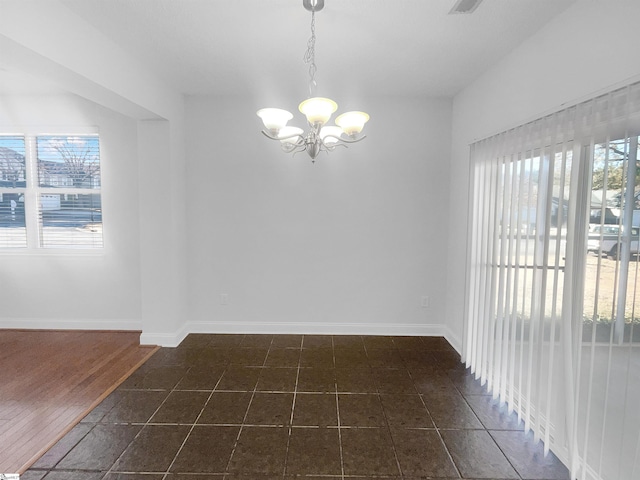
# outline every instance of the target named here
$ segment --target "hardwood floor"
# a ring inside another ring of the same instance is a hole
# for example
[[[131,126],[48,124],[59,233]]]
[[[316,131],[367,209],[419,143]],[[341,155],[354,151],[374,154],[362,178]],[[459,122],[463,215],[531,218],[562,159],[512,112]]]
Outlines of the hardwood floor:
[[[22,473],[52,445],[68,431],[90,410],[112,391],[156,351],[157,347],[139,345],[139,332],[56,331],[0,330],[0,473]]]

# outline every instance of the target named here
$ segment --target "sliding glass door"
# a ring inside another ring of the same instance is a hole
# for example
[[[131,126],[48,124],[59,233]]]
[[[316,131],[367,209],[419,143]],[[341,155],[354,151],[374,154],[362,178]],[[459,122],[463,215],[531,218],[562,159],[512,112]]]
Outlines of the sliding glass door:
[[[574,478],[624,480],[640,477],[640,248],[640,168],[638,164],[638,135],[640,131],[640,84],[635,84],[580,104],[471,145],[472,189],[469,226],[466,322],[464,357],[469,368],[502,400],[524,420],[525,428],[531,431],[570,466]]]
[[[638,167],[638,133],[632,131],[633,135],[599,142],[588,146],[588,158],[591,168],[591,198],[584,278],[584,300],[577,396],[577,437],[580,441],[578,456],[589,460],[589,466],[596,478],[638,478],[640,471],[637,466],[640,398],[640,274],[640,171]]]

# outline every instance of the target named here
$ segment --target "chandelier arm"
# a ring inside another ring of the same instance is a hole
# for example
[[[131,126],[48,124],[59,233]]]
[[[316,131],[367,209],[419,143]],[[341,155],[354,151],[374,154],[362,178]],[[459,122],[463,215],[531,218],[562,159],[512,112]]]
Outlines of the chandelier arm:
[[[320,151],[323,151],[327,153],[327,154],[334,151],[338,145],[347,148],[347,145],[339,142],[329,144],[325,143],[323,139],[319,139],[320,147]],[[326,135],[325,138],[329,137],[336,138],[340,141],[343,140],[338,137],[336,137],[332,135]]]
[[[333,145],[331,151],[335,150],[335,147],[340,146],[346,148],[348,148],[348,145],[343,143],[337,143]]]
[[[287,153],[292,153],[293,158],[294,157],[299,153],[306,151],[306,148],[301,148],[303,149],[296,149],[289,152]]]
[[[286,152],[287,153],[294,153],[305,150],[304,149],[304,147],[300,145],[296,144],[291,144],[283,143],[282,146],[282,150]]]
[[[262,130],[261,133],[270,139],[275,140],[279,140],[279,138],[274,136],[273,136],[264,130]]]
[[[295,143],[297,144],[304,140],[304,138],[299,134],[293,134],[286,136],[278,137],[280,136],[274,136],[263,130],[262,131],[263,134],[270,139],[275,140],[281,141],[291,139],[296,137],[300,137],[300,139]]]
[[[355,139],[349,139],[339,138],[340,142],[347,144],[350,144],[357,143],[365,139],[367,135],[363,135],[362,137]]]
[[[294,139],[292,138],[298,137],[298,140],[294,143],[297,145],[303,145],[305,141],[304,137],[302,135],[298,134],[293,134],[291,135],[279,137],[277,139],[282,141],[285,140]]]
[[[327,147],[328,146],[324,140],[328,138],[332,138],[339,142],[340,141],[342,141],[342,138],[340,137],[328,134],[321,139],[322,144]]]
[[[347,139],[329,134],[324,137],[325,138],[333,138],[339,141],[335,144],[351,144],[359,142],[366,138],[366,134],[361,137],[356,139]],[[325,144],[324,140],[323,142],[322,141],[323,145]]]

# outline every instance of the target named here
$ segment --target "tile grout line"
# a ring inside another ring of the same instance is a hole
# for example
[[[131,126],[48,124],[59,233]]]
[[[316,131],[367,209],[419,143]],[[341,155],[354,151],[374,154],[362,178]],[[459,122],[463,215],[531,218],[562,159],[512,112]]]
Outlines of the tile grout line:
[[[49,468],[41,469],[42,470],[47,470],[45,475],[56,469],[56,467],[59,463],[63,461],[66,456],[88,435],[92,432],[97,425],[99,425],[99,422],[95,422],[80,439],[71,446],[66,453],[60,458]],[[72,429],[72,430],[83,423],[80,421]],[[55,445],[59,444],[57,441]],[[33,466],[28,469],[34,468]],[[72,432],[70,430],[68,433]],[[63,436],[60,440],[62,440]]]
[[[383,405],[380,390],[376,380],[376,396],[378,400],[381,409],[388,434],[390,438],[393,452],[400,478],[405,478],[401,467],[392,433],[391,432],[391,427],[388,420],[386,412]],[[363,341],[364,348],[367,359],[369,362],[369,355],[366,346]],[[374,373],[374,378],[376,378],[375,375]],[[413,378],[412,381],[413,384]]]
[[[344,460],[343,451],[342,438],[340,417],[339,400],[337,382],[336,366],[335,357],[335,348],[333,336],[332,337],[332,346],[334,369],[334,387],[336,407],[337,427],[338,432],[339,448],[340,459],[341,469],[341,476],[342,480],[344,480],[345,476]]]
[[[459,478],[463,478],[462,474],[458,466],[454,460],[452,455],[443,438],[439,428],[432,416],[426,403],[425,402],[423,394],[419,392],[416,387],[416,391],[418,391],[420,400],[426,410],[437,433],[441,443]],[[410,370],[407,366],[407,372],[412,380],[415,387],[415,382]]]
[[[462,474],[449,449],[441,433],[440,429],[433,420],[429,411],[421,395],[420,394],[421,399],[431,418],[441,443],[447,455],[455,469],[457,473],[459,478],[463,478]]]
[[[216,389],[227,370],[229,365],[227,364],[224,369],[222,374],[221,374],[200,411],[193,423],[190,429],[182,443],[178,449],[173,459],[167,468],[166,472],[164,473],[163,480],[166,480],[171,473],[171,469],[175,463],[178,457],[182,451],[186,443],[212,397]],[[185,376],[195,367],[191,365],[185,374]],[[173,389],[175,389],[179,383],[178,381]]]
[[[453,384],[455,388],[458,392],[475,417],[483,428],[479,429],[487,433],[495,445],[504,457],[507,462],[511,466],[518,476],[519,479],[522,480],[522,477],[519,472],[515,467],[515,466],[507,456],[503,450],[498,444],[493,435],[491,435],[490,431],[482,420],[478,416],[464,393],[457,385]],[[473,430],[478,430],[477,428]]]
[[[301,361],[302,351],[304,343],[304,335],[301,336],[299,350],[298,348],[299,353],[296,372],[296,378],[294,387],[293,392],[293,397],[290,417],[289,422],[288,433],[282,477],[285,478],[287,473],[289,452],[293,424],[294,412],[297,395],[299,376],[301,365]]]
[[[121,459],[133,443],[141,434],[145,427],[149,425],[151,420],[165,403],[170,395],[174,391],[181,379],[180,378],[175,384],[160,404],[148,418],[145,422],[126,422],[120,423],[126,425],[142,425],[139,431],[123,450],[117,458],[111,465],[103,477],[105,477],[112,473],[115,466]],[[142,389],[132,390],[127,390],[130,391],[167,391],[163,389]],[[190,366],[185,373],[185,375],[193,368]],[[116,422],[115,424],[120,424]]]
[[[230,454],[229,459],[225,468],[225,472],[223,475],[223,479],[229,472],[229,468],[231,464],[231,461],[236,451],[242,431],[246,421],[252,403],[256,393],[262,370],[261,369],[257,378],[243,418],[240,427]],[[264,368],[272,346],[274,337],[272,336],[271,342],[268,349],[262,364],[260,368]],[[243,339],[247,337],[245,336]]]
[[[522,476],[515,466],[507,456],[494,437],[489,430],[485,430],[500,452],[501,452],[505,459],[517,474],[519,479],[522,480]]]

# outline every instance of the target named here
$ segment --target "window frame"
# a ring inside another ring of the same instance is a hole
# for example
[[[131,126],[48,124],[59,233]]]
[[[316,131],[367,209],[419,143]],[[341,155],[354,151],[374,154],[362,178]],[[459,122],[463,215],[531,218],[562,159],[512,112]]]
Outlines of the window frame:
[[[24,141],[25,153],[25,187],[11,188],[11,193],[23,193],[26,236],[26,247],[6,247],[0,246],[0,256],[52,256],[100,256],[104,255],[106,247],[104,223],[104,213],[105,209],[103,192],[104,166],[103,141],[99,131],[96,127],[76,127],[59,129],[30,127],[22,129],[0,129],[0,136],[4,137],[13,136],[22,137]],[[93,194],[99,195],[101,204],[101,214],[102,242],[101,246],[78,246],[70,244],[65,246],[44,246],[42,240],[42,229],[41,206],[39,202],[39,196],[48,194],[62,195],[67,194],[76,194],[80,195]],[[97,138],[100,167],[100,184],[98,188],[55,187],[40,187],[37,145],[38,137],[57,137],[93,137]],[[3,193],[7,193],[5,189],[0,188]]]

